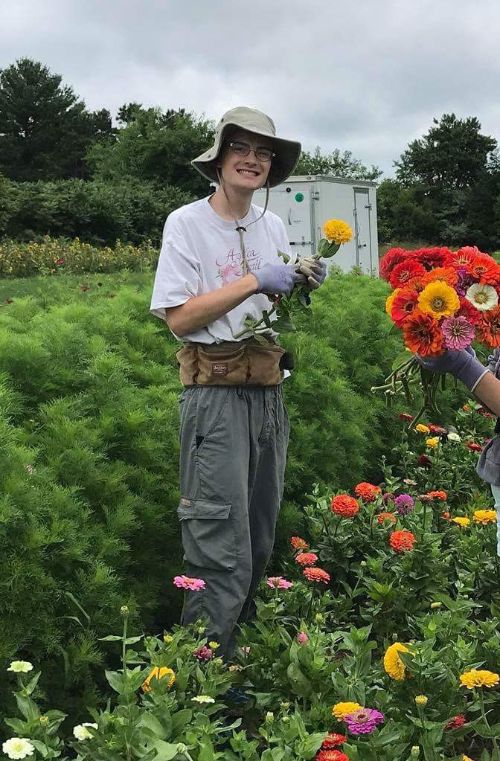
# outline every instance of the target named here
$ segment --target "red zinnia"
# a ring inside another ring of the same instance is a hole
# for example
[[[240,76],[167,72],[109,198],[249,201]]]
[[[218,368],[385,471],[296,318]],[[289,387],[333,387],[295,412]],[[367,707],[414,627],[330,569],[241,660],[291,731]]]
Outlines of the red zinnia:
[[[427,455],[423,454],[422,454],[418,457],[417,462],[421,467],[429,467],[432,465],[432,461]]]
[[[389,282],[394,289],[405,286],[410,281],[414,278],[420,278],[425,272],[423,265],[413,259],[406,259],[395,266],[390,275]]]
[[[316,756],[316,761],[349,761],[349,757],[343,752],[335,749],[331,750],[319,750]]]
[[[474,442],[468,442],[467,445],[468,449],[474,452],[480,452],[482,451],[482,447],[478,444]]]
[[[452,718],[445,726],[445,730],[450,730],[462,727],[466,723],[466,719],[465,715],[459,714]]]
[[[415,417],[407,413],[400,413],[399,415],[399,419],[403,421],[406,421],[411,422],[414,418]]]
[[[428,424],[427,424],[430,431],[432,433],[440,435],[443,435],[448,433],[447,429],[439,425],[430,423]]]
[[[472,263],[467,266],[468,272],[482,283],[487,283],[491,280],[495,281],[498,266],[494,259],[487,254],[479,252],[476,256]]]
[[[360,509],[360,507],[356,499],[346,494],[341,494],[332,498],[331,507],[332,512],[341,517],[348,518],[352,518],[356,516]]]
[[[367,482],[361,482],[355,486],[354,491],[357,497],[361,498],[365,502],[373,502],[381,493],[381,489],[379,487]]]
[[[483,313],[480,321],[477,326],[478,339],[492,348],[500,348],[500,304],[493,308]]]
[[[419,296],[419,292],[417,290],[410,287],[401,288],[393,300],[391,308],[391,318],[399,328],[417,306]]]
[[[292,536],[290,540],[290,543],[293,549],[296,550],[308,549],[309,547],[308,543],[303,539],[297,536]]]
[[[412,550],[415,543],[415,537],[413,533],[407,530],[401,530],[390,533],[389,542],[392,549],[397,552],[400,553]]]
[[[420,249],[414,252],[416,258],[424,267],[428,271],[436,268],[449,266],[452,253],[447,247],[434,247],[432,248],[426,248]]]
[[[464,297],[460,297],[460,309],[456,313],[455,317],[464,316],[470,325],[475,326],[481,322],[482,318],[482,314],[469,300]]]
[[[330,580],[330,575],[325,571],[323,569],[311,567],[307,567],[303,569],[303,574],[308,581],[310,581],[327,584]]]
[[[407,318],[402,326],[403,333],[405,344],[413,353],[417,353],[424,357],[438,355],[443,351],[444,347],[443,338],[438,321],[428,314],[424,314],[416,308]]]
[[[303,566],[312,565],[317,562],[318,556],[314,553],[311,552],[307,553],[300,553],[295,557],[295,561],[299,564]]]
[[[451,252],[450,260],[455,266],[460,267],[464,267],[468,269],[473,263],[477,255],[481,253],[477,247],[466,246],[462,247],[455,252]]]
[[[322,744],[321,749],[330,749],[342,744],[346,742],[348,738],[344,735],[339,733],[329,733],[325,738]]]
[[[380,261],[379,267],[380,275],[384,280],[389,281],[389,277],[394,267],[404,260],[412,257],[413,252],[400,248],[392,248],[387,251]]]

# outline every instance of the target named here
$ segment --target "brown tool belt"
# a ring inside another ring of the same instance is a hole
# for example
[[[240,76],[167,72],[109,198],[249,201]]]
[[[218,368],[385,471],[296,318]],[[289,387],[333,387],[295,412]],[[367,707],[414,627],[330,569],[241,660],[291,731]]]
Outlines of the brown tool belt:
[[[286,351],[275,343],[261,344],[252,339],[242,341],[214,344],[186,343],[176,354],[180,367],[180,379],[183,386],[204,385],[247,385],[270,386],[280,384],[283,378],[283,372],[280,367],[280,361]]]

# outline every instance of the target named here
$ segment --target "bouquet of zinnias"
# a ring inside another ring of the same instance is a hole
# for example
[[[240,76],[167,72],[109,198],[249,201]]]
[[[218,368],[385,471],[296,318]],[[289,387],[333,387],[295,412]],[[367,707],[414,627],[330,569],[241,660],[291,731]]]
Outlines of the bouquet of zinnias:
[[[386,300],[386,310],[393,322],[402,332],[405,345],[408,350],[423,357],[435,357],[449,350],[462,350],[476,340],[491,348],[500,347],[500,267],[493,258],[476,247],[466,246],[455,251],[442,247],[407,250],[400,248],[390,249],[380,261],[380,274],[394,288]],[[409,360],[407,354],[402,362],[398,357],[385,385],[377,388],[386,392],[386,398],[401,390],[409,396],[409,382],[416,379],[419,371],[424,395],[424,409],[435,411],[435,393],[439,377],[423,369],[413,355]]]

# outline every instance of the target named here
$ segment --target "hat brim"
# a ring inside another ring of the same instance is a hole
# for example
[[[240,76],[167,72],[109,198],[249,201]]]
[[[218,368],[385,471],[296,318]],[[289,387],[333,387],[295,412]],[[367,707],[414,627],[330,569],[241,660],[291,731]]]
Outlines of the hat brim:
[[[192,161],[192,166],[201,174],[211,182],[219,183],[216,164],[220,156],[228,128],[235,127],[241,128],[250,133],[262,136],[272,140],[275,155],[272,160],[268,178],[269,187],[274,187],[278,185],[291,175],[297,164],[301,153],[301,146],[299,142],[277,137],[267,132],[261,132],[249,129],[237,123],[228,122],[217,136],[214,145]]]

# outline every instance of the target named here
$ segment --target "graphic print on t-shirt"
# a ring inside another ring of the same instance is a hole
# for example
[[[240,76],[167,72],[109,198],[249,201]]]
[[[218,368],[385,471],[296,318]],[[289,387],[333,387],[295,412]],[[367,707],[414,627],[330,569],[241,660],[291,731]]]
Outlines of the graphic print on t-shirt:
[[[241,252],[231,248],[226,255],[216,259],[216,264],[218,268],[218,278],[222,279],[222,284],[225,285],[240,279],[244,275],[243,266],[243,257]],[[259,270],[262,265],[262,256],[254,250],[248,250],[246,255],[249,271]]]

